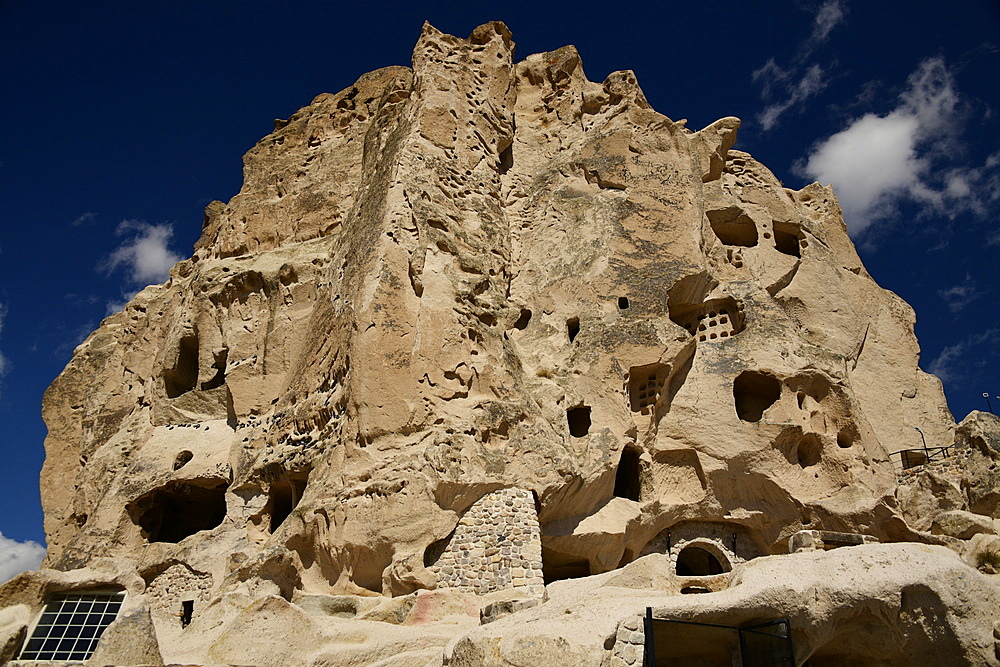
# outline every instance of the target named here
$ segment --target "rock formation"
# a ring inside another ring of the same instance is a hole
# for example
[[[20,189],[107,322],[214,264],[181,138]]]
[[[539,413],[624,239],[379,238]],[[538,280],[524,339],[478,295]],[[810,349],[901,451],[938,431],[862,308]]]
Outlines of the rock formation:
[[[370,72],[339,94],[321,94],[246,153],[243,188],[231,201],[207,206],[201,239],[164,284],[147,287],[84,342],[45,395],[46,453],[42,487],[49,552],[44,568],[0,587],[0,660],[13,657],[30,635],[34,616],[52,592],[107,587],[128,591],[121,614],[105,633],[94,661],[287,665],[638,664],[643,611],[732,624],[788,616],[798,663],[829,664],[846,656],[876,664],[938,664],[934,655],[963,656],[971,664],[997,664],[991,615],[1000,597],[995,579],[974,568],[1000,518],[1000,429],[990,415],[973,415],[956,431],[938,380],[919,369],[912,308],[871,280],[849,239],[833,191],[817,184],[790,191],[750,155],[733,149],[740,120],[726,117],[695,133],[650,108],[631,71],[590,83],[573,46],[514,62],[511,34],[503,24],[490,22],[462,40],[425,25],[409,67]],[[826,554],[816,547],[858,543]],[[711,592],[679,597],[685,586]],[[885,633],[857,634],[875,622]]]

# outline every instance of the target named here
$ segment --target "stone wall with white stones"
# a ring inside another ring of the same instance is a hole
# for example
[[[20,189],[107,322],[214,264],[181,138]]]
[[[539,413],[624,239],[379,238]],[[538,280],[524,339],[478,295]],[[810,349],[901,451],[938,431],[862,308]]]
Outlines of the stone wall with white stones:
[[[212,579],[210,574],[196,572],[182,564],[174,564],[157,575],[147,586],[146,593],[153,608],[159,610],[164,610],[174,613],[180,610],[182,600],[192,600],[196,601],[207,600],[211,589]]]
[[[506,488],[489,493],[472,505],[462,517],[440,554],[428,567],[437,577],[439,586],[470,589],[479,594],[514,588],[524,588],[526,593],[540,595],[544,590],[542,567],[540,531],[533,494],[529,491],[517,488]]]

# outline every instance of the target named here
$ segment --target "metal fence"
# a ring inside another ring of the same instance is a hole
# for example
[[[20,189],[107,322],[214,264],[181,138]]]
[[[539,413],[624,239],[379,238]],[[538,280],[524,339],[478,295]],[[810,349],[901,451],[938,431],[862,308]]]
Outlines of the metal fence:
[[[944,446],[922,448],[899,450],[890,454],[897,472],[950,458],[954,453],[954,445]]]

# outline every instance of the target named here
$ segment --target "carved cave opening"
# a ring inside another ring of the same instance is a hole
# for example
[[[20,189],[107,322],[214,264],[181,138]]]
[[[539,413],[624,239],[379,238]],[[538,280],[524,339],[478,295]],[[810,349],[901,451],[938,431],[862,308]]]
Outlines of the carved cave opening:
[[[619,310],[625,310],[630,308],[630,302],[627,296],[619,296],[618,299],[618,306]]]
[[[214,359],[212,366],[216,371],[213,377],[201,384],[201,390],[208,390],[216,388],[226,383],[226,369],[228,354],[228,349],[224,348],[213,355]]]
[[[424,567],[430,567],[437,563],[444,553],[455,534],[455,530],[452,530],[447,537],[435,541],[428,545],[424,552],[423,557]]]
[[[173,481],[143,495],[127,506],[131,520],[142,529],[143,534],[149,542],[165,542],[176,543],[202,530],[210,530],[220,525],[227,514],[225,495],[229,482],[214,480],[199,480],[198,484],[182,481]]]
[[[798,465],[803,468],[809,467],[815,465],[820,462],[822,451],[822,442],[816,434],[806,434],[799,442],[796,448],[796,457]]]
[[[194,389],[197,385],[199,369],[199,343],[197,334],[193,333],[181,338],[178,344],[177,358],[172,368],[164,370],[164,379],[165,391],[168,398],[175,398]]]
[[[708,576],[722,573],[726,570],[716,556],[705,549],[695,546],[687,546],[678,554],[676,564],[676,573],[680,576]]]
[[[743,331],[745,327],[745,319],[741,304],[732,297],[726,296],[705,300],[705,295],[716,287],[716,283],[704,274],[695,274],[679,281],[671,288],[668,300],[669,318],[675,323],[686,329],[689,333],[700,341],[717,340],[731,337]]]
[[[183,450],[175,456],[173,467],[174,470],[178,470],[188,463],[193,457],[193,453],[188,450]]]
[[[528,309],[521,309],[520,313],[518,318],[513,325],[515,329],[522,330],[526,329],[531,319],[532,315],[532,311]]]
[[[756,246],[758,242],[758,234],[755,222],[738,207],[729,207],[724,209],[709,211],[707,213],[712,230],[723,245],[750,247]]]
[[[513,143],[509,143],[505,149],[500,150],[499,154],[498,171],[500,175],[506,174],[512,167],[514,162],[512,149]]]
[[[591,406],[578,406],[567,410],[567,419],[569,431],[572,437],[584,437],[588,435],[591,424]]]
[[[614,496],[639,502],[640,498],[640,476],[641,468],[639,451],[627,445],[622,452],[616,474],[614,492]]]
[[[545,585],[561,580],[591,576],[591,568],[588,560],[542,547],[543,580]]]
[[[837,443],[840,448],[851,448],[859,438],[859,434],[854,424],[847,424],[840,429],[837,435]]]
[[[781,383],[777,378],[765,373],[754,371],[744,371],[734,380],[733,389],[736,413],[742,421],[753,422],[759,422],[762,418],[764,412],[779,399],[781,390]]]
[[[572,342],[574,341],[580,330],[580,321],[579,317],[572,317],[567,320],[567,330],[569,341]]]
[[[270,511],[269,529],[271,533],[275,532],[299,503],[306,488],[307,480],[303,478],[291,478],[285,477],[279,480],[275,480],[271,482],[268,493],[268,504]]]
[[[803,232],[796,226],[789,223],[785,223],[775,222],[773,226],[775,249],[784,254],[796,257],[801,257],[801,250],[807,246]]]

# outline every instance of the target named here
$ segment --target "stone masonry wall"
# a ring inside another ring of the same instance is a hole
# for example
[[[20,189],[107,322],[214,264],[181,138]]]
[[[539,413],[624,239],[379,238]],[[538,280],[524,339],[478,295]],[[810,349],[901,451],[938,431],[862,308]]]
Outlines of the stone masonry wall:
[[[541,556],[541,538],[533,496],[530,491],[516,488],[508,488],[489,493],[471,506],[461,519],[440,556],[429,568],[438,578],[439,586],[471,589],[478,594],[513,588],[525,588],[530,594],[541,594],[544,589]]]
[[[929,471],[936,473],[960,487],[963,474],[963,470],[972,451],[969,447],[951,451],[950,455],[942,458],[938,458],[927,463],[904,469],[897,469],[897,479],[900,484],[909,484],[920,472]]]
[[[154,608],[176,612],[180,610],[182,600],[193,600],[200,601],[208,599],[212,581],[211,575],[194,571],[182,564],[174,564],[159,574],[151,581],[146,590],[146,594]]]

